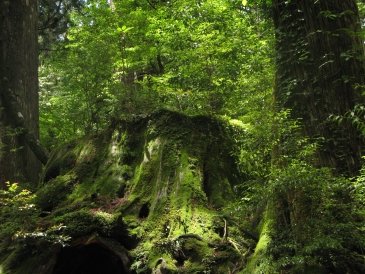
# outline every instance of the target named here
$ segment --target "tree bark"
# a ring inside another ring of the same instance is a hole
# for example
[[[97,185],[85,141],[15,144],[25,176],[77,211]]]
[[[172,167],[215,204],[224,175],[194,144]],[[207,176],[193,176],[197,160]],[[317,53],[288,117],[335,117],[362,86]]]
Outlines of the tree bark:
[[[364,52],[362,40],[358,34],[361,29],[357,7],[354,0],[310,0],[306,1],[296,0],[291,1],[275,0],[273,2],[277,46],[277,84],[275,92],[275,99],[279,108],[291,108],[293,117],[301,119],[304,127],[305,134],[320,141],[319,165],[331,167],[341,173],[355,174],[361,166],[361,155],[364,151],[365,144],[364,139],[355,127],[350,119],[342,119],[341,123],[329,117],[343,117],[357,105],[364,102],[360,89],[364,87]]]
[[[37,0],[0,0],[0,86],[1,90],[0,103],[1,110],[0,115],[1,151],[0,160],[0,182],[8,181],[37,182],[41,166],[37,158],[26,143],[30,136],[37,140],[39,133],[38,92],[38,70],[37,35]],[[14,104],[18,105],[19,110],[15,110],[8,107]],[[23,118],[23,125],[19,123],[20,114]],[[9,102],[9,98],[14,98],[14,102]],[[15,118],[14,111],[16,112]]]

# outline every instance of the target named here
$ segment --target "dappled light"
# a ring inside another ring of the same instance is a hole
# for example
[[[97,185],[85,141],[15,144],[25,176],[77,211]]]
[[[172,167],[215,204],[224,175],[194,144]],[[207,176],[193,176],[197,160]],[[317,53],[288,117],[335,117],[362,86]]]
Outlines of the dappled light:
[[[112,0],[0,0],[0,274],[175,274],[179,273],[246,274],[325,274],[365,274],[365,51],[365,2],[361,0],[199,0],[160,1]]]

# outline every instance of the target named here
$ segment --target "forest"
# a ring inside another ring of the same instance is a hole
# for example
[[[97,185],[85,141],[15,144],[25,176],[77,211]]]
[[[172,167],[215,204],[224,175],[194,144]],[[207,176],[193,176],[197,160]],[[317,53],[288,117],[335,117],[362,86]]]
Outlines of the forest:
[[[32,0],[0,0],[0,274],[173,274],[363,274],[365,269],[365,0]]]

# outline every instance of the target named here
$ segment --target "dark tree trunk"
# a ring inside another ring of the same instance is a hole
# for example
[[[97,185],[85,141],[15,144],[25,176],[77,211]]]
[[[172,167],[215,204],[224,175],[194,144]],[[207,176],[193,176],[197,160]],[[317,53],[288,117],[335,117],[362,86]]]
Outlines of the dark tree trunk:
[[[364,150],[364,140],[358,132],[350,119],[344,119],[340,124],[329,117],[343,116],[357,105],[364,102],[360,89],[364,82],[364,53],[362,41],[358,34],[360,29],[358,10],[354,0],[295,0],[291,1],[273,0],[277,45],[277,82],[275,98],[279,108],[290,108],[294,118],[302,119],[305,132],[309,137],[322,139],[319,155],[319,165],[332,167],[341,172],[353,174],[357,172],[361,164],[361,154]]]
[[[1,151],[0,160],[0,183],[6,181],[37,182],[41,165],[27,143],[27,139],[31,135],[37,139],[39,132],[38,95],[38,79],[37,74],[38,64],[37,41],[37,0],[0,0],[0,90],[1,88],[0,105],[1,109],[0,116]],[[19,120],[24,121],[19,124]]]

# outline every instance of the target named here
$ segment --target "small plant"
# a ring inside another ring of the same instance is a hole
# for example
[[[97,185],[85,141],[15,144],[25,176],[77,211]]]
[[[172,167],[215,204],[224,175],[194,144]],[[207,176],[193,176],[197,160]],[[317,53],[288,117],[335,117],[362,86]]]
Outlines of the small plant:
[[[17,233],[24,233],[33,230],[37,216],[38,211],[34,203],[33,203],[35,196],[32,192],[24,188],[21,188],[18,183],[14,183],[6,182],[6,190],[0,190],[0,239],[8,237],[13,237]]]

